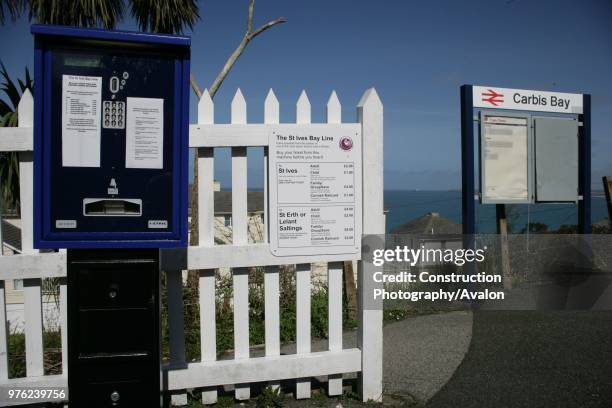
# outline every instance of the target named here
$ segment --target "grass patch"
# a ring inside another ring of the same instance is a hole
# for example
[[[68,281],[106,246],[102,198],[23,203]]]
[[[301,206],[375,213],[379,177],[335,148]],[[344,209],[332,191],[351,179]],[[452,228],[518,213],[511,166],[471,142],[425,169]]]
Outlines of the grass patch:
[[[60,332],[51,332],[43,331],[43,352],[44,374],[47,375],[61,374],[62,367],[61,337]],[[26,376],[26,363],[25,340],[25,334],[13,332],[8,335],[8,354],[9,378],[20,378]]]

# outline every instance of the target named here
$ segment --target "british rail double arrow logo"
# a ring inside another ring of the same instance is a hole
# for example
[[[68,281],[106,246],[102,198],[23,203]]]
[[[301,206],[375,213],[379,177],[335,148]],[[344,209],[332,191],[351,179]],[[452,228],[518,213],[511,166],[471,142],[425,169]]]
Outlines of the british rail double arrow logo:
[[[481,94],[483,102],[487,102],[494,106],[498,106],[498,104],[503,103],[503,99],[502,99],[504,95],[500,93],[498,93],[491,89],[487,89],[488,92],[484,92]]]

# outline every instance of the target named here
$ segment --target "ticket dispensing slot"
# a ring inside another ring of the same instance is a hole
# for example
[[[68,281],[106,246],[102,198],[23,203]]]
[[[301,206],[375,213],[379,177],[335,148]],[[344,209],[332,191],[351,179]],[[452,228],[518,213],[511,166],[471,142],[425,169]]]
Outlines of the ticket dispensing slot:
[[[142,216],[142,199],[126,199],[104,198],[85,198],[83,201],[83,216]]]

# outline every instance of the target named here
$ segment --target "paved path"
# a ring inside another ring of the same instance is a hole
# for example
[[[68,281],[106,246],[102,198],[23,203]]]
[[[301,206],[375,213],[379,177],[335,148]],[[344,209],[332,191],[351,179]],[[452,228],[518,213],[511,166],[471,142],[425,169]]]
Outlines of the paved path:
[[[465,408],[496,407],[512,408],[559,407],[586,408],[612,407],[612,311],[477,311],[473,313],[458,312],[412,318],[385,327],[384,372],[385,392],[402,395],[410,394],[431,408],[461,407]]]
[[[416,317],[385,325],[384,332],[384,378],[385,406],[423,406],[430,408],[471,407],[534,408],[542,407],[605,408],[612,407],[612,312],[578,311],[478,311],[473,313],[463,311]],[[286,399],[287,407],[336,406],[336,400],[315,397],[311,400]],[[355,347],[357,334],[353,331],[344,334],[344,348]],[[313,351],[327,349],[327,341],[318,341],[313,344]],[[358,401],[343,401],[344,407],[363,406]],[[295,353],[295,345],[288,345],[281,350],[285,353]],[[404,403],[415,399],[420,403],[413,405]]]
[[[414,397],[420,401],[426,401],[434,395],[446,384],[462,361],[470,345],[472,329],[472,312],[460,311],[415,317],[384,325],[384,393],[409,398]],[[344,334],[343,347],[348,348],[356,347],[356,333],[352,331]],[[312,346],[313,351],[327,350],[327,340],[315,342]],[[295,352],[295,345],[291,344],[282,348],[283,353],[291,354]]]
[[[512,408],[561,407],[584,408],[612,407],[612,312],[594,311],[481,311],[474,313],[472,340],[468,354],[450,380],[427,404],[428,408],[460,407],[464,408],[497,407]]]
[[[470,312],[461,311],[423,316],[408,319],[385,326],[384,333],[384,382],[385,392],[405,396],[413,396],[422,401],[426,401],[438,392],[451,377],[464,358],[470,344],[472,329],[472,316]]]

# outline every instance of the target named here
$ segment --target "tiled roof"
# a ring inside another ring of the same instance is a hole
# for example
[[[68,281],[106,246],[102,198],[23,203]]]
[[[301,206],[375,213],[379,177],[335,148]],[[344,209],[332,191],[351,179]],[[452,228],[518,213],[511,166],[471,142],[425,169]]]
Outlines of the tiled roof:
[[[21,229],[8,221],[9,220],[3,219],[2,222],[2,236],[3,242],[7,245],[20,251],[22,247],[21,238]]]
[[[214,194],[214,214],[232,214],[232,191],[216,191]],[[247,209],[248,213],[252,213],[263,212],[264,206],[264,196],[262,191],[249,191],[247,194]]]

